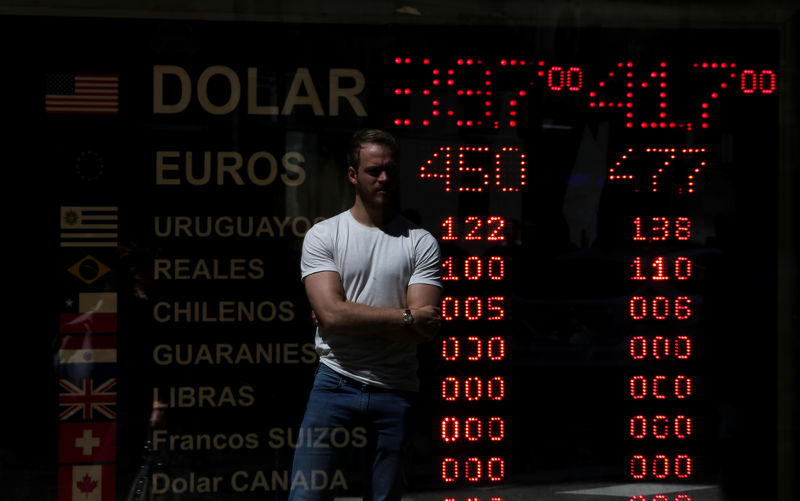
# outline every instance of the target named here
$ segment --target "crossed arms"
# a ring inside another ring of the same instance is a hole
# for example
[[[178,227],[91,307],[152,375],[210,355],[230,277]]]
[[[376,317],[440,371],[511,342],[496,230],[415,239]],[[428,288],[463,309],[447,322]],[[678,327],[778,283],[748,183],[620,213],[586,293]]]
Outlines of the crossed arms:
[[[339,273],[331,271],[321,271],[307,276],[304,280],[305,289],[317,322],[327,330],[355,335],[368,335],[377,336],[392,340],[401,340],[415,344],[429,341],[433,339],[441,324],[440,298],[442,290],[436,286],[425,284],[413,284],[408,286],[406,295],[408,308],[414,317],[414,322],[409,326],[405,326],[402,321],[404,308],[374,307],[347,301]]]

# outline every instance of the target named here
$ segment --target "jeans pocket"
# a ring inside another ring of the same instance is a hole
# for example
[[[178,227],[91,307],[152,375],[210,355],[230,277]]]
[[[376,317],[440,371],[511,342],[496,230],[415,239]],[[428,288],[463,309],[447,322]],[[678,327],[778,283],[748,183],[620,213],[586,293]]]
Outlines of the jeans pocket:
[[[318,390],[322,391],[331,390],[336,390],[341,388],[343,384],[343,380],[341,376],[336,373],[331,369],[323,365],[321,365],[315,377],[313,385],[313,390]]]

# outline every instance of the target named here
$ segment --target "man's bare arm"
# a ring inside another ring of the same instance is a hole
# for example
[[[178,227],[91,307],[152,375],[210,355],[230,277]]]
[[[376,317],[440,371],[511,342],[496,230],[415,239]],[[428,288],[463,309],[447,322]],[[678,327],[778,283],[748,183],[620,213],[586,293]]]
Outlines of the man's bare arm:
[[[417,284],[409,286],[407,294],[407,302],[415,321],[411,326],[404,326],[402,321],[404,308],[373,307],[347,301],[338,272],[324,271],[309,275],[304,280],[306,292],[318,323],[327,330],[355,335],[375,335],[395,340],[400,339],[416,343],[427,341],[433,338],[441,320],[439,305],[440,292],[438,287],[429,285]]]

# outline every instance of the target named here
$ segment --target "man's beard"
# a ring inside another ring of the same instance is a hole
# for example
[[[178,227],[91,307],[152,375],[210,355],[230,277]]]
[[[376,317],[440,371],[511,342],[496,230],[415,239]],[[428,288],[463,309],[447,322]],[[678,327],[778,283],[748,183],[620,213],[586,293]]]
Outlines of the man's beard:
[[[375,210],[389,213],[394,210],[396,198],[396,192],[390,188],[377,189],[370,187],[363,187],[357,184],[356,188],[363,205],[370,210]],[[378,194],[378,191],[384,191],[384,194]]]

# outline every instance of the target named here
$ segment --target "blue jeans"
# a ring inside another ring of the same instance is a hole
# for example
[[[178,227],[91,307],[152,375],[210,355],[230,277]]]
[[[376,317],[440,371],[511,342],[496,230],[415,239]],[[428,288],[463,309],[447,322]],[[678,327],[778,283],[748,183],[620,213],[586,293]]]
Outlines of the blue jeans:
[[[289,496],[289,501],[332,500],[335,493],[341,496],[345,482],[348,489],[352,486],[349,478],[344,482],[347,459],[356,456],[363,460],[363,499],[376,501],[400,500],[405,484],[404,461],[408,443],[413,392],[391,391],[373,387],[340,375],[323,364],[319,365],[298,437],[291,478],[293,486]]]

